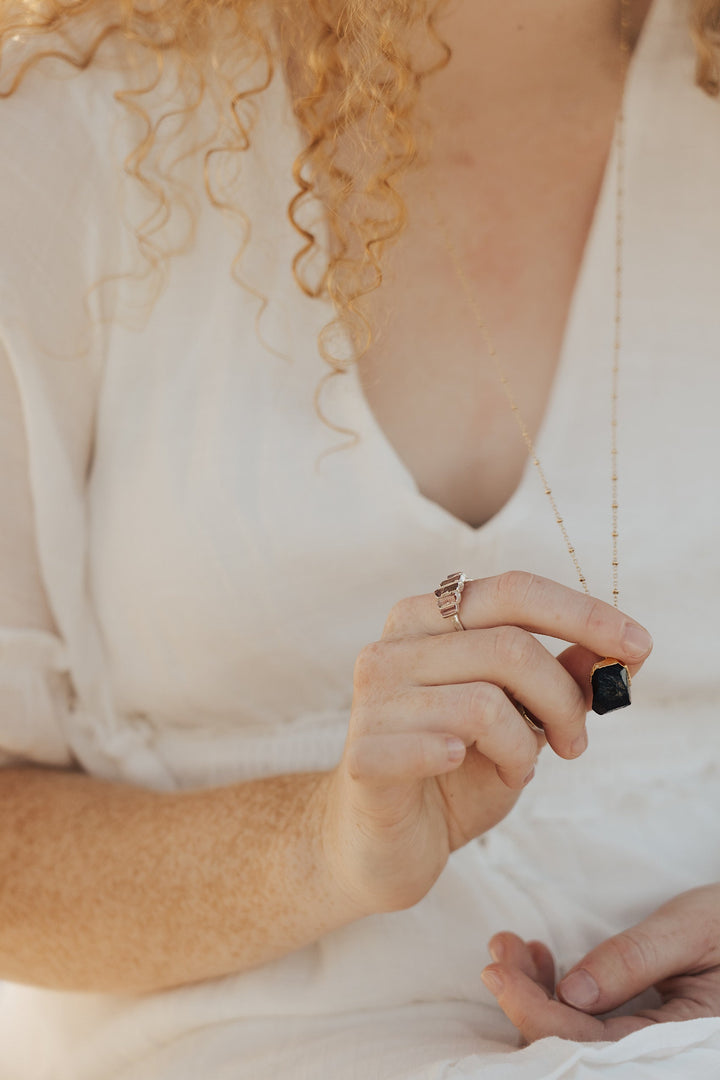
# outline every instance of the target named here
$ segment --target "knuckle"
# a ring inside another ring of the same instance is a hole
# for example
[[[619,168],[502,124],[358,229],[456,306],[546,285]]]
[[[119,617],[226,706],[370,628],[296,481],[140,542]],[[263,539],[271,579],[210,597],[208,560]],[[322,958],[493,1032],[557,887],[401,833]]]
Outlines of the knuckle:
[[[416,633],[418,626],[417,603],[418,597],[406,597],[397,601],[390,610],[386,619],[381,636],[385,638],[404,636],[414,627]]]
[[[502,708],[502,700],[506,695],[494,684],[480,682],[469,685],[464,696],[465,718],[470,725],[477,730],[478,726],[483,731],[496,723]]]
[[[513,1023],[517,1027],[526,1043],[531,1043],[538,1037],[537,1030],[537,1017],[530,1013],[527,1008],[522,1006],[517,1008],[513,1016]],[[549,1034],[544,1028],[542,1034]]]
[[[523,668],[529,663],[534,652],[534,640],[529,633],[517,627],[508,625],[497,628],[495,632],[495,644],[496,658],[501,667],[513,669]]]
[[[599,600],[594,598],[589,601],[585,619],[585,628],[591,638],[597,634],[607,628],[608,617],[607,612],[607,607]]]
[[[643,976],[655,969],[657,957],[655,944],[651,936],[636,927],[631,930],[624,931],[613,938],[608,943],[623,973],[633,976]]]
[[[502,573],[496,578],[496,597],[501,606],[522,607],[526,604],[528,597],[536,582],[536,575],[526,571],[513,570]]]
[[[370,735],[381,733],[386,725],[385,715],[382,708],[378,709],[376,702],[371,700],[368,693],[360,693],[361,700],[354,699],[348,725],[348,736],[352,738],[360,738]]]
[[[380,671],[385,662],[385,644],[381,641],[375,641],[369,643],[362,648],[356,659],[353,672],[353,684],[356,691],[364,692],[377,683]]]
[[[504,749],[501,755],[503,760],[527,771],[535,764],[538,754],[537,740],[530,733],[523,720],[517,724],[512,723],[514,707],[503,690],[494,684],[477,683],[469,690],[467,696],[467,719],[470,727],[476,734],[476,738],[483,742],[491,731],[496,735],[501,732]]]

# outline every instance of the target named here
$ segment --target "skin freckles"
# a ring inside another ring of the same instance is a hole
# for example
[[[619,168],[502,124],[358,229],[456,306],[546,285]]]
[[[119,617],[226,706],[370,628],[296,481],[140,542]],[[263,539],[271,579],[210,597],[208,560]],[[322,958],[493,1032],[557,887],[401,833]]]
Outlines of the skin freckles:
[[[224,787],[165,793],[42,769],[9,768],[2,770],[0,789],[0,861],[3,871],[0,888],[0,978],[61,990],[135,994],[162,990],[259,966],[361,915],[327,874],[320,837],[323,810],[322,787],[327,774],[315,773],[275,777]]]
[[[57,989],[135,994],[178,986],[259,967],[372,913],[410,908],[425,896],[453,852],[501,822],[517,800],[541,746],[504,694],[507,687],[547,726],[547,752],[571,760],[584,727],[589,668],[598,655],[622,655],[625,616],[552,582],[517,573],[470,583],[462,604],[467,633],[448,633],[431,594],[405,598],[389,614],[382,641],[369,644],[358,668],[346,757],[328,773],[302,773],[201,790],[160,793],[49,769],[6,768],[0,781],[0,978]],[[615,31],[610,0],[589,0],[583,7],[561,0],[538,4],[468,0],[443,27],[454,46],[454,63],[428,83],[427,107],[438,121],[432,176],[445,198],[451,233],[467,240],[468,272],[493,317],[495,335],[528,394],[522,406],[535,433],[544,413],[616,117]],[[369,298],[371,320],[387,328],[364,359],[363,384],[380,425],[424,494],[472,527],[486,522],[511,497],[527,459],[494,374],[480,375],[473,326],[436,236],[428,230],[423,176],[406,176],[410,226],[392,252],[383,289]],[[720,898],[713,890],[688,895],[582,960],[599,986],[598,1008],[575,1008],[557,984],[553,960],[545,944],[499,934],[486,975],[500,1005],[528,1041],[551,1034],[580,1039],[615,1038],[645,1024],[720,1011],[718,933],[706,933]],[[664,998],[661,1008],[617,1021],[603,1018],[613,1007],[653,984]],[[7,624],[48,626],[50,611],[22,585],[23,609],[5,611]],[[540,649],[534,633],[574,642],[558,657]],[[446,735],[461,735],[467,754],[450,767]],[[21,538],[34,536],[29,496],[22,515]],[[636,34],[650,1],[632,5]],[[20,429],[10,437],[27,472]]]

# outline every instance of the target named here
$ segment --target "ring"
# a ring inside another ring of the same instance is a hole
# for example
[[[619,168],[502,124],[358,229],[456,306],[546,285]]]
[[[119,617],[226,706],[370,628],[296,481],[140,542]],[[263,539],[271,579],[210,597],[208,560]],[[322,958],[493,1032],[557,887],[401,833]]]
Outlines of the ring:
[[[525,707],[525,706],[513,699],[512,700],[515,707],[531,729],[532,730],[537,733],[544,734],[544,728],[536,722],[536,721]]]
[[[465,583],[469,580],[464,572],[454,572],[446,577],[434,592],[442,618],[449,618],[453,620],[454,630],[466,630],[459,617],[460,602]]]

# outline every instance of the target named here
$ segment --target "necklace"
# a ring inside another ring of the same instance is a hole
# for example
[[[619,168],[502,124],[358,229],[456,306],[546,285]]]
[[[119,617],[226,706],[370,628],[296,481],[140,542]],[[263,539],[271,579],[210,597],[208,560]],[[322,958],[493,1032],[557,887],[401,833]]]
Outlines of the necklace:
[[[629,65],[628,20],[628,0],[619,0],[621,89],[620,103],[615,126],[616,160],[616,212],[615,229],[616,249],[615,272],[615,327],[611,387],[611,521],[612,555],[611,573],[613,604],[617,608],[619,595],[618,576],[618,516],[617,431],[620,345],[621,339],[625,153],[624,85]],[[438,223],[444,236],[445,244],[461,287],[485,340],[489,353],[533,464],[538,474],[583,590],[589,596],[586,579],[537,453],[530,433],[517,405],[510,381],[480,311],[476,298],[440,212],[435,192],[430,189]],[[615,658],[605,657],[593,666],[590,676],[592,691],[592,710],[600,715],[630,705],[630,676],[627,666]]]

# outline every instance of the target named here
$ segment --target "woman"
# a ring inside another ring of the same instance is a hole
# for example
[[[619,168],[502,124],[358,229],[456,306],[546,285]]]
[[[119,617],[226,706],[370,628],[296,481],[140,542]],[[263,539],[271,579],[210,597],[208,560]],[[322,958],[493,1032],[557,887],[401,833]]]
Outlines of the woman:
[[[720,139],[713,31],[720,13],[714,0],[639,0],[628,9],[629,75],[620,85],[616,0],[458,5],[429,12],[422,3],[100,4],[5,7],[2,118],[3,571],[0,957],[2,1074],[17,1080],[364,1078],[714,1076],[720,1071],[718,690],[714,632],[716,503],[708,494],[708,464],[716,453]],[[623,93],[626,122],[622,377],[618,428],[620,605],[611,604],[610,376],[615,312],[615,119]],[[456,273],[459,259],[491,331],[591,591],[583,592]],[[634,675],[632,707],[586,720],[592,663],[607,655]],[[433,590],[455,568],[473,577],[458,600],[463,634],[439,613]]]

